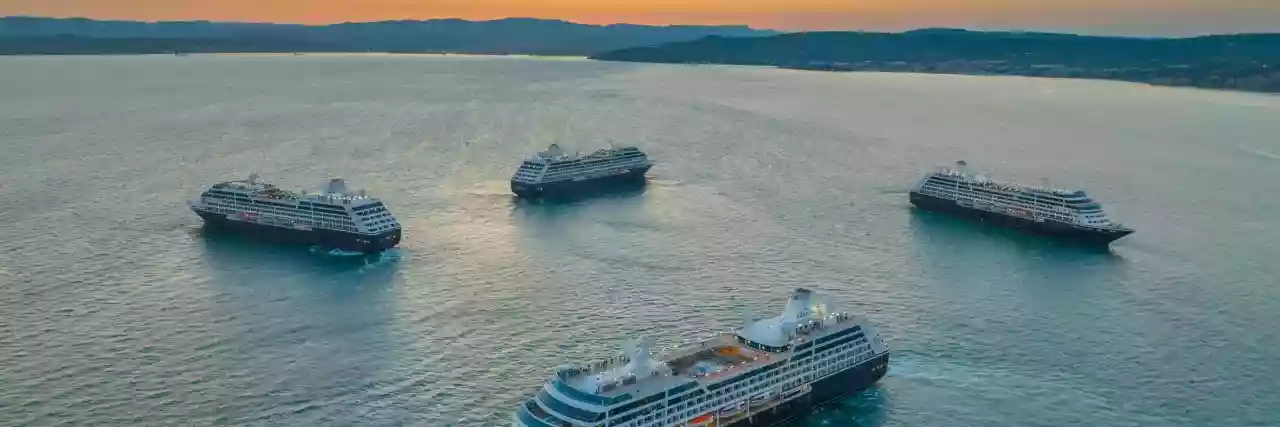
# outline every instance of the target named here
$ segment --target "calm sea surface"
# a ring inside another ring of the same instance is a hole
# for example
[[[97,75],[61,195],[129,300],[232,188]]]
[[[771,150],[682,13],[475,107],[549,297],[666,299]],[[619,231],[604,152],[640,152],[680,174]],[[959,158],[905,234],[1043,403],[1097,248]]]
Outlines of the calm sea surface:
[[[794,287],[812,287],[880,326],[895,352],[889,375],[875,388],[811,417],[804,426],[1280,426],[1280,97],[1103,82],[983,77],[826,73],[715,66],[663,66],[548,59],[398,56],[192,57],[0,58],[0,425],[254,425],[473,426],[506,424],[511,410],[559,364],[612,355],[627,338],[643,334],[666,344],[737,326],[745,314],[774,314]],[[314,189],[337,175],[383,199],[406,227],[402,247],[377,259],[341,257],[205,234],[184,202],[215,181],[241,178],[252,172],[285,186]],[[1139,231],[1105,251],[1085,250],[912,210],[905,192],[928,169],[960,159],[1001,179],[1086,187],[1118,219]],[[514,201],[506,183],[521,158],[552,143],[585,152],[612,142],[639,144],[657,160],[647,190],[561,205],[532,205]]]

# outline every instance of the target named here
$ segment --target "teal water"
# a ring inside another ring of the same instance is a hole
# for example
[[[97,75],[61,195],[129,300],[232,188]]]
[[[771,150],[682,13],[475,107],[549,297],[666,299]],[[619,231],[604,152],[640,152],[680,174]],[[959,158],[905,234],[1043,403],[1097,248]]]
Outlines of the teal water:
[[[666,344],[737,326],[744,313],[773,313],[794,287],[812,287],[880,326],[896,355],[879,386],[811,417],[803,426],[1280,426],[1280,138],[1280,97],[1167,88],[1112,82],[892,74],[840,74],[733,67],[685,67],[516,58],[309,55],[300,57],[200,56],[183,57],[0,58],[0,371],[0,425],[267,425],[504,426],[512,409],[560,363],[610,356],[626,338],[644,334]],[[315,188],[335,175],[384,199],[407,229],[402,247],[377,259],[344,258],[206,234],[184,203],[211,183],[252,173],[286,186]],[[1106,251],[1090,251],[912,210],[904,192],[929,168],[959,159],[1006,180],[1086,187],[1118,219],[1139,230]],[[553,142],[583,152],[613,142],[639,144],[658,161],[646,190],[563,205],[532,205],[513,201],[506,183],[519,159]]]

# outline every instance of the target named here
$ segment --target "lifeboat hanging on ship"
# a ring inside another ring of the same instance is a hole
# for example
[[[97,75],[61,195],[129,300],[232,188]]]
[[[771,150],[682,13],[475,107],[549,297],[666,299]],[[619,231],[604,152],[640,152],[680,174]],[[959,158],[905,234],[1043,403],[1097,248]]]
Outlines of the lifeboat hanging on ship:
[[[788,390],[782,393],[782,398],[785,400],[789,400],[796,396],[809,392],[811,387],[807,384]]]
[[[729,406],[721,409],[718,412],[719,417],[723,418],[732,417],[741,414],[747,410],[747,406],[745,401],[740,401]]]
[[[751,398],[750,401],[751,406],[758,407],[769,403],[780,395],[776,390],[767,390],[756,395]]]
[[[706,427],[713,426],[717,423],[715,417],[712,413],[708,413],[691,420],[687,425],[690,427]]]

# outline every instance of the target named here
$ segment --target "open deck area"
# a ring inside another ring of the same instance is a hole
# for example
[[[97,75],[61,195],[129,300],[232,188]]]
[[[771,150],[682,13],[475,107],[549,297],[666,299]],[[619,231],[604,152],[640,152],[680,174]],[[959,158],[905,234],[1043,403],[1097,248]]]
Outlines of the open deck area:
[[[789,358],[792,352],[791,348],[778,352],[768,352],[748,346],[740,342],[735,334],[725,333],[704,340],[671,347],[654,355],[654,362],[661,362],[652,376],[636,378],[620,374],[631,360],[629,356],[619,356],[582,367],[563,370],[557,375],[568,385],[583,392],[598,396],[606,400],[620,398],[627,394],[632,398],[639,398],[687,383],[691,380],[697,381],[703,387],[773,362]],[[858,323],[857,319],[845,313],[834,313],[820,319],[815,319],[796,326],[790,345],[799,345],[845,329],[842,325]],[[600,378],[618,378],[616,382],[605,381],[606,386],[600,387]]]

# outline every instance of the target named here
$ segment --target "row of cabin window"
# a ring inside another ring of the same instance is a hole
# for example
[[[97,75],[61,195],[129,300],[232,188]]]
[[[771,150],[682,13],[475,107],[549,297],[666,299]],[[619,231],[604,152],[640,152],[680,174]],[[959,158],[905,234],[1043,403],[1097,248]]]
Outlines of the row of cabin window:
[[[350,220],[349,215],[344,214],[338,214],[320,210],[306,210],[293,207],[285,207],[260,203],[256,203],[242,200],[227,201],[214,199],[205,201],[212,205],[217,204],[241,209],[246,211],[255,212],[263,212],[267,211],[300,215],[310,217],[325,217],[329,218]]]
[[[611,165],[607,167],[591,168],[587,168],[567,171],[549,172],[543,176],[543,180],[556,180],[575,176],[590,175],[596,173],[605,173],[617,170],[629,166],[627,165]]]
[[[962,189],[974,192],[982,192],[997,195],[1018,196],[1041,201],[1050,204],[1060,204],[1083,203],[1088,201],[1088,199],[1065,199],[1057,196],[1041,195],[1028,196],[1022,193],[1015,193],[987,188],[981,185],[975,185],[968,183],[957,183],[953,181],[938,179],[931,179],[925,184],[932,184],[943,188]]]
[[[609,425],[615,425],[633,419],[638,416],[649,412],[658,407],[665,407],[665,403],[659,403],[666,399],[667,394],[665,392],[655,394],[644,399],[636,401],[608,411],[611,420]],[[655,407],[649,407],[655,403],[659,404]],[[634,410],[634,412],[625,413]]]
[[[547,167],[548,171],[555,171],[567,169],[575,169],[594,166],[622,163],[632,163],[644,160],[644,157],[640,156],[633,156],[631,157],[624,157],[578,162],[554,164]]]
[[[364,210],[358,210],[356,214],[363,218],[365,226],[372,232],[378,232],[392,229],[398,226],[398,225],[388,210],[380,204],[372,208]]]
[[[647,399],[620,407],[609,412],[613,414],[618,414],[636,409],[636,411],[618,416],[610,419],[610,425],[640,425],[655,420],[663,420],[674,410],[678,411],[691,406],[698,406],[716,405],[720,403],[708,402],[709,398],[700,390],[696,390],[690,395],[697,395],[695,399],[690,399],[690,396],[681,396],[652,407],[644,408],[649,404],[651,399]],[[759,378],[752,380],[744,381],[761,374],[769,374],[778,368],[781,364],[774,364],[753,371],[723,383],[716,384],[717,389],[729,390],[731,392],[756,383],[763,380]],[[617,424],[627,422],[641,415],[649,415],[641,419],[633,421],[637,424]],[[671,408],[672,404],[682,401],[675,410]],[[716,397],[717,402],[723,403],[725,397]],[[663,396],[661,393],[654,396]],[[775,378],[775,375],[768,378]]]
[[[844,338],[831,343],[826,344],[810,353],[801,354],[793,358],[791,364],[801,370],[809,368],[813,366],[823,366],[831,360],[858,354],[860,354],[871,351],[864,334],[860,333],[853,336]],[[809,355],[817,356],[810,360]],[[835,348],[824,348],[833,346]]]
[[[1050,206],[1039,204],[1033,204],[1024,201],[1000,200],[993,199],[989,197],[974,197],[971,199],[986,202],[994,204],[999,203],[1008,206],[1032,210],[1037,212],[1037,216],[1051,218],[1059,221],[1072,223],[1077,222],[1077,217],[1048,209]],[[955,193],[951,192],[939,192],[936,190],[928,189],[921,192],[932,195],[953,200],[957,199]]]
[[[715,384],[713,390],[724,388],[731,390],[739,390],[745,387],[758,385],[759,381],[769,380],[771,385],[777,382],[777,374],[763,379],[751,377],[761,374],[766,374],[784,365],[779,362],[737,377],[726,382]],[[861,343],[866,343],[865,336],[862,332],[860,326],[856,326],[818,340],[824,344],[813,351],[817,353],[821,353],[830,348],[847,342],[856,340]],[[611,414],[620,414],[656,402],[653,398],[660,395],[656,395],[651,398],[625,405],[610,411]],[[641,410],[616,418],[615,422],[624,422],[639,414],[650,412]],[[676,404],[687,398],[687,396],[680,396],[669,399],[665,406]],[[702,397],[691,404],[698,405],[705,402],[706,397]],[[679,405],[676,411],[688,407],[691,403],[686,402]],[[843,345],[837,349],[847,349],[849,345]],[[825,354],[835,354],[840,350],[835,350]],[[842,338],[835,341],[822,342],[836,338]],[[689,395],[700,394],[699,391]]]
[[[844,350],[829,359],[826,363],[828,367],[833,366],[837,368],[843,369],[870,359],[874,356],[870,344],[863,342],[859,342],[846,345]]]
[[[602,158],[570,161],[566,162],[552,163],[548,168],[556,169],[570,168],[585,165],[589,165],[604,162],[613,162],[622,160],[626,160],[646,157],[642,154],[638,153],[631,153],[607,158]]]
[[[809,347],[805,344],[813,345],[826,343],[826,342],[848,335],[857,334],[863,331],[860,325],[854,325],[853,327],[825,336],[816,339],[807,343],[796,346],[798,350]]]
[[[316,228],[321,228],[354,232],[358,231],[350,220],[342,221],[318,216],[314,217],[301,217],[286,215],[281,215],[280,213],[267,211],[268,212],[257,212],[260,216],[302,224]],[[228,212],[237,214],[246,211],[238,209],[227,209]]]
[[[202,196],[205,197],[261,205],[273,206],[283,208],[296,209],[307,212],[315,211],[346,215],[345,211],[338,207],[333,207],[315,204],[311,202],[302,202],[298,204],[285,203],[268,200],[254,200],[245,195],[239,194],[229,194],[221,192],[210,191]]]
[[[715,410],[728,403],[747,399],[762,391],[764,386],[774,385],[777,381],[776,377],[769,377],[769,382],[765,384],[766,379],[760,379],[751,384],[740,384],[724,389],[721,395],[713,398],[701,397],[695,401],[683,403],[674,409],[663,405],[653,407],[620,417],[615,420],[610,420],[609,426],[641,426],[655,422],[659,425],[666,425],[677,420],[686,420],[705,413]],[[639,416],[643,416],[638,419],[631,419]]]
[[[371,216],[365,217],[363,222],[367,227],[388,228],[388,227],[380,225],[387,224],[394,225],[396,222],[390,213],[385,211]]]
[[[550,166],[547,171],[548,174],[558,174],[579,171],[594,168],[609,168],[616,167],[620,165],[635,164],[644,163],[638,159],[625,159],[593,162],[568,165]]]
[[[209,200],[206,205],[213,206],[219,206],[235,210],[239,212],[249,212],[261,214],[270,214],[281,218],[285,218],[293,220],[317,220],[337,223],[354,226],[349,216],[342,216],[328,213],[301,211],[294,209],[284,209],[256,204],[228,202],[216,200]]]
[[[1091,224],[1095,225],[1102,224],[1106,224],[1110,222],[1105,215],[1101,213],[1096,214],[1087,214],[1083,215],[1083,222],[1087,224]]]
[[[1022,198],[1044,201],[1053,204],[1064,204],[1070,206],[1076,207],[1093,203],[1088,197],[1078,196],[1071,196],[1065,197],[1053,195],[1041,194],[1035,194],[1029,195],[1024,192],[1016,194]],[[927,181],[927,183],[933,183],[941,186],[954,188],[959,187],[979,191],[1002,194],[1009,194],[1001,191],[989,189],[982,186],[962,182],[958,184],[954,181],[935,177]]]
[[[746,399],[770,388],[775,388],[784,374],[778,373],[774,375],[754,379],[727,387],[727,393],[710,399],[703,397],[691,402],[686,402],[673,407],[667,406],[666,414],[673,419],[663,419],[661,414],[652,414],[634,422],[638,425],[654,421],[679,422],[719,409],[725,404]],[[812,364],[817,370],[814,379],[870,358],[870,346],[866,342],[864,334],[858,334],[823,346],[838,345],[815,362],[804,362],[792,367],[787,373],[802,373],[779,389],[788,390],[803,385],[806,377],[802,372]],[[618,425],[613,422],[627,422],[634,416],[649,412],[656,408],[651,408],[650,411],[641,411],[611,421],[610,425]],[[821,347],[814,352],[822,352]],[[678,401],[673,398],[670,402]]]
[[[548,183],[562,182],[576,178],[583,179],[595,179],[603,177],[616,175],[618,174],[606,171],[588,174],[567,175],[555,177],[544,177],[540,182]]]
[[[365,209],[358,208],[354,210],[357,215],[363,217],[367,217],[371,215],[382,213],[388,213],[386,208],[380,204],[379,204],[374,207]]]
[[[990,200],[998,200],[1026,207],[1042,206],[1047,208],[1052,207],[1064,207],[1070,209],[1074,207],[1058,202],[1039,200],[1032,200],[1005,193],[997,193],[985,191],[975,191],[964,193],[976,198],[982,198]],[[928,183],[923,187],[952,197],[962,194],[954,188]]]
[[[789,369],[776,371],[771,375],[755,378],[743,383],[735,384],[722,390],[726,393],[709,399],[700,399],[692,404],[696,406],[691,409],[689,403],[673,409],[668,409],[667,414],[672,418],[665,420],[669,423],[686,421],[706,413],[718,410],[731,403],[747,401],[751,397],[768,390],[784,391],[793,389],[805,384],[805,376],[802,369],[793,366]],[[789,381],[786,377],[790,377]]]
[[[531,182],[535,180],[537,176],[535,172],[521,170],[516,173],[515,178],[516,180]]]
[[[859,332],[854,334],[842,337],[833,341],[826,342],[820,345],[814,350],[815,354],[819,354],[824,353],[828,350],[839,345],[853,341],[862,342],[866,342],[865,334]]]
[[[353,232],[357,232],[355,227],[347,224],[329,221],[314,220],[310,218],[302,218],[273,215],[269,215],[273,217],[287,220],[316,228],[346,231]],[[211,204],[206,208],[216,213],[227,215],[234,215],[245,211]]]
[[[704,414],[712,410],[717,410],[726,403],[739,400],[733,396],[753,396],[764,390],[765,386],[774,387],[786,376],[797,370],[793,369],[779,369],[785,364],[777,363],[741,376],[727,382],[718,384],[717,390],[724,394],[713,397],[702,397],[692,402],[686,402],[674,408],[669,408],[667,412],[682,420],[698,415]],[[802,378],[793,381],[803,381]]]
[[[779,373],[771,376],[753,379],[746,383],[735,384],[725,389],[727,394],[708,399],[704,397],[672,407],[668,406],[665,412],[670,419],[663,419],[661,414],[651,414],[634,422],[638,425],[654,421],[678,422],[719,409],[725,404],[746,399],[770,388],[775,388],[785,374]],[[804,362],[787,371],[801,373],[812,364],[816,370],[815,379],[848,367],[859,362],[870,358],[870,347],[862,333],[829,344],[839,345],[814,362]],[[790,390],[803,384],[806,376],[802,374],[785,385],[781,390]],[[627,422],[632,417],[649,412],[656,408],[651,408],[650,411],[641,411],[611,421],[610,425],[618,425],[613,422]],[[840,345],[842,342],[857,340]],[[821,352],[822,348],[814,351]]]

